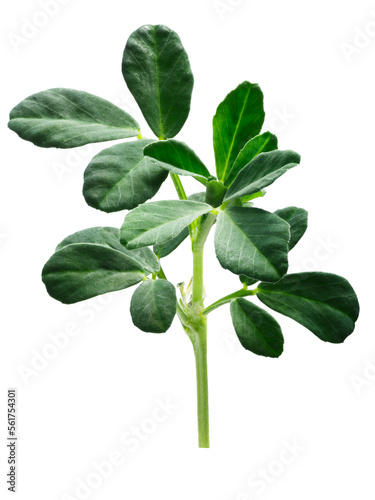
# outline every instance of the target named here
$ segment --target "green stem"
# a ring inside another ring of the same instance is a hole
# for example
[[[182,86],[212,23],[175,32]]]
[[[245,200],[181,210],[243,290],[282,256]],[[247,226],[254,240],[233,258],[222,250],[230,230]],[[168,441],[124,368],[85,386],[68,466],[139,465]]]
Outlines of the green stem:
[[[197,405],[199,448],[209,448],[209,414],[208,391],[207,358],[207,322],[206,317],[201,314],[204,307],[203,257],[204,253],[204,246],[210,230],[216,219],[216,215],[210,213],[203,218],[196,237],[192,242],[193,262],[193,279],[192,302],[191,308],[192,314],[192,323],[189,327],[190,331],[189,335],[193,345],[196,364],[197,394]]]
[[[197,395],[198,437],[199,447],[204,448],[209,448],[209,420],[208,397],[207,356],[207,318],[201,314],[204,307],[203,259],[204,249],[204,245],[210,230],[216,219],[217,215],[210,213],[189,225],[190,236],[192,241],[193,263],[193,280],[192,299],[190,304],[177,304],[177,313],[184,329],[193,344],[196,366]],[[188,200],[180,179],[178,175],[171,173],[171,176],[180,200]],[[161,268],[159,272],[161,278],[164,273]]]
[[[203,310],[203,297],[204,293],[203,272],[203,248],[198,251],[193,251],[193,274],[192,299],[193,303],[199,305]]]
[[[172,173],[170,173],[173,182],[180,200],[186,200],[188,199],[182,183],[178,174]],[[189,232],[191,240],[193,241],[195,237],[196,231],[196,223],[194,220],[189,226]]]
[[[196,240],[192,243],[193,259],[193,285],[192,298],[193,304],[198,304],[198,306],[203,308],[204,285],[203,282],[203,260],[204,246],[210,230],[216,219],[216,215],[209,213],[201,224]]]
[[[171,177],[177,192],[178,196],[180,200],[187,200],[187,196],[185,192],[184,188],[180,179],[178,175],[174,173],[170,173],[170,175]]]
[[[199,448],[209,448],[209,415],[208,392],[207,359],[207,328],[206,321],[203,320],[198,331],[195,333],[195,337],[192,339],[196,363],[197,395],[198,436]]]
[[[232,301],[234,299],[238,297],[243,297],[247,296],[254,295],[257,293],[257,289],[250,290],[242,289],[238,291],[228,295],[220,299],[209,306],[203,310],[202,314],[206,316],[207,315],[214,310],[222,305]]]

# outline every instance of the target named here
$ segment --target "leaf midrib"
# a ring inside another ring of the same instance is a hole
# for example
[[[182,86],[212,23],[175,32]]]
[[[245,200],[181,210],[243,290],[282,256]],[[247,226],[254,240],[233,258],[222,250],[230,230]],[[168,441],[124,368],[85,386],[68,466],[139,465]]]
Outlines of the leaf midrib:
[[[256,326],[254,322],[252,321],[251,317],[247,315],[245,310],[242,308],[240,304],[239,305],[245,316],[246,319],[247,317],[249,321],[253,326],[254,330],[256,331],[259,336],[272,352],[273,354],[277,355],[278,353],[269,343],[262,333],[260,331]],[[258,308],[264,313],[266,313],[262,308]]]
[[[115,252],[121,256],[121,258],[125,258],[130,260],[134,262],[138,267],[135,271],[139,271],[144,274],[145,270],[143,264],[139,262],[134,258],[126,253],[116,248],[111,247],[106,244],[102,243],[97,243],[84,242],[80,243],[70,243],[60,248],[56,251],[54,255],[70,246],[76,246],[74,247],[85,246],[92,246],[105,248],[114,252]],[[125,250],[127,250],[126,247]]]
[[[265,290],[261,288],[258,288],[259,292],[257,293],[263,294],[261,293],[270,294],[276,294],[288,296],[307,301],[313,302],[318,304],[323,305],[336,311],[346,316],[352,321],[354,321],[349,315],[349,314],[334,306],[325,302],[294,294],[285,292],[283,291]]]
[[[160,140],[164,139],[164,134],[161,117],[162,116],[161,105],[160,85],[159,78],[158,60],[157,51],[156,29],[156,26],[153,26],[153,34],[154,44],[155,50],[154,48],[155,68],[156,81],[157,91],[158,106],[159,112],[159,124],[160,134],[159,138]]]
[[[246,240],[250,242],[250,243],[265,259],[271,266],[275,271],[278,277],[279,275],[280,277],[280,273],[272,263],[259,249],[252,241],[248,236],[238,225],[228,214],[224,212],[226,216],[230,219],[233,224],[238,230],[239,232],[243,234]]]
[[[9,122],[26,121],[32,120],[44,122],[47,126],[48,122],[56,123],[57,122],[62,122],[70,124],[78,124],[78,126],[86,127],[88,126],[97,127],[98,125],[107,128],[111,128],[123,130],[130,130],[139,131],[139,128],[131,128],[133,127],[125,128],[124,126],[110,125],[102,122],[94,121],[96,122],[91,122],[87,120],[77,120],[62,118],[51,118],[29,117],[19,117],[17,118],[11,118]],[[40,126],[40,123],[34,127],[28,130],[33,130],[33,128]],[[77,125],[74,126],[77,128]]]
[[[134,170],[144,161],[144,157],[138,161],[135,165],[125,172],[125,174],[121,176],[119,180],[113,185],[103,197],[100,202],[99,205],[102,209],[103,208],[103,204],[111,194],[119,185],[122,181],[123,182],[129,175],[132,181],[133,179],[132,175]],[[133,195],[132,199],[134,199],[134,188],[133,191]],[[148,171],[149,173],[149,169],[147,169]],[[94,174],[95,176],[95,171]]]
[[[228,152],[226,161],[223,172],[221,178],[222,176],[221,180],[224,182],[226,177],[225,176],[232,150],[233,150],[234,141],[238,131],[240,122],[241,122],[245,107],[247,103],[251,90],[251,88],[248,89],[247,95],[243,103],[239,118],[237,122],[235,130],[233,135],[232,138],[231,144]],[[224,115],[225,114],[225,110],[223,107],[224,111]]]
[[[167,225],[170,225],[183,220],[184,218],[189,217],[189,215],[185,215],[176,219],[169,220],[159,225],[142,232],[140,235],[130,240],[128,240],[128,243],[132,243],[137,242],[142,240],[143,236],[150,233],[154,231],[156,231],[158,236],[158,234],[160,229]],[[196,218],[197,218],[201,215],[210,211],[212,207],[208,207],[207,212],[200,213],[201,211],[197,212]],[[160,214],[154,213],[153,217],[159,216],[160,217],[165,217],[165,214]],[[186,227],[191,223],[187,223],[181,230],[178,234]],[[132,223],[136,222],[133,219]],[[177,235],[171,238],[172,239],[177,236]],[[143,219],[143,217],[140,218]],[[189,214],[192,215],[194,214]],[[159,243],[162,244],[164,243]]]
[[[249,140],[243,147],[238,154],[227,176],[226,181],[229,179],[232,173],[235,168],[236,164],[239,160],[240,155],[249,143],[250,142],[254,144],[256,144],[256,141],[260,142],[259,141],[260,137],[263,135],[259,135]],[[256,147],[256,153],[251,160],[244,165],[239,171],[246,167],[249,163],[255,159],[259,154],[263,152],[267,145],[270,141],[272,137],[272,135],[268,135],[266,141],[262,144],[262,148],[259,143]]]

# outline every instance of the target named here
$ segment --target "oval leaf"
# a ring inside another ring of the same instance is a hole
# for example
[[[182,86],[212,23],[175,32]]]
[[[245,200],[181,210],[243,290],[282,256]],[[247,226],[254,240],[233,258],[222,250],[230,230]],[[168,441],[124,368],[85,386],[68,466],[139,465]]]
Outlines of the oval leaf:
[[[188,200],[204,203],[205,203],[206,196],[206,192],[202,191],[204,192],[197,192],[192,194],[188,196]]]
[[[166,332],[171,325],[176,312],[177,302],[175,287],[171,283],[166,280],[147,280],[140,285],[135,291],[131,300],[130,310],[133,322],[136,327],[145,332],[160,333]]]
[[[189,235],[189,230],[186,226],[176,237],[160,245],[154,245],[153,250],[156,255],[160,258],[164,258],[175,250]]]
[[[203,163],[192,149],[188,147],[185,143],[175,140],[168,140],[164,141],[154,142],[144,148],[144,155],[158,161],[155,163],[168,171],[181,175],[191,175],[205,180],[210,177],[210,173]]]
[[[308,222],[308,212],[302,208],[292,207],[288,207],[275,211],[274,213],[281,218],[287,222],[290,226],[291,237],[289,243],[289,251],[293,248],[303,236],[307,228]]]
[[[275,284],[261,283],[258,287],[257,296],[261,301],[272,309],[293,319],[312,331],[317,337],[326,342],[339,343],[343,342],[347,336],[351,334],[354,329],[359,313],[359,306],[357,297],[353,289],[347,280],[334,274],[315,272],[306,272],[288,275]]]
[[[245,144],[245,145],[241,150],[235,160],[226,178],[225,183],[226,186],[230,186],[233,181],[239,172],[257,156],[261,153],[265,152],[269,152],[277,149],[278,145],[276,136],[268,132],[266,132],[253,138]]]
[[[200,216],[212,210],[212,207],[206,204],[193,201],[183,200],[174,200],[170,201],[162,201],[147,203],[133,210],[126,215],[121,231],[121,240],[129,249],[152,245],[160,245],[179,235],[183,229]]]
[[[48,261],[45,265],[42,272],[42,279],[50,296],[66,304],[78,302],[102,294],[127,288],[143,280],[146,277],[141,265],[134,259],[124,253],[102,245],[87,243],[79,243],[66,246],[57,251]]]
[[[160,139],[173,138],[180,130],[184,124],[189,114],[192,89],[194,81],[188,57],[177,34],[166,26],[160,25],[145,25],[133,32],[128,39],[123,55],[122,70],[127,86],[137,102],[147,122],[154,133]]]
[[[93,158],[84,173],[84,179],[83,194],[88,205],[108,213],[133,208],[143,203],[155,195],[166,178],[168,173],[142,154],[144,147],[154,141],[148,140],[139,140],[116,145],[102,151]]]
[[[222,267],[238,275],[244,275],[254,279],[274,282],[279,280],[288,270],[288,244],[290,233],[288,224],[277,216],[261,209],[249,207],[231,207],[220,213],[218,217],[215,235],[215,247],[216,255]]]
[[[164,243],[159,245],[154,245],[153,250],[156,255],[160,258],[164,258],[171,253],[188,237],[189,233],[189,228],[185,227],[176,237],[171,239]],[[188,196],[188,200],[195,201],[203,203],[205,202],[206,194],[205,192],[198,192],[192,194]]]
[[[300,163],[300,156],[296,153],[292,151],[284,151],[276,150],[274,151],[260,154],[241,170],[227,192],[224,201],[228,201],[235,198],[251,195],[261,190],[271,184],[288,170],[294,167]]]
[[[219,104],[215,115],[213,119],[213,139],[217,176],[219,180],[224,182],[228,175],[237,156],[241,150],[250,139],[258,135],[262,127],[264,121],[265,115],[263,107],[263,95],[261,90],[257,84],[252,84],[245,81],[227,95],[223,102]]]
[[[243,298],[237,298],[231,302],[230,308],[232,320],[236,333],[243,347],[248,350],[256,354],[263,356],[277,358],[282,354],[284,341],[283,335],[280,327],[276,320],[267,312]]]
[[[138,249],[129,250],[122,245],[120,241],[120,231],[118,228],[108,227],[95,227],[79,231],[67,237],[56,247],[56,251],[71,244],[80,243],[93,243],[103,245],[123,253],[137,261],[146,272],[153,273],[157,273],[160,269],[160,264],[158,259],[154,252],[150,248],[146,247]]]
[[[101,98],[86,92],[63,88],[57,88],[44,91],[30,96],[14,107],[10,114],[9,128],[14,131],[23,139],[27,140],[40,147],[72,148],[86,144],[137,136],[140,132],[139,124],[127,113],[111,103]]]

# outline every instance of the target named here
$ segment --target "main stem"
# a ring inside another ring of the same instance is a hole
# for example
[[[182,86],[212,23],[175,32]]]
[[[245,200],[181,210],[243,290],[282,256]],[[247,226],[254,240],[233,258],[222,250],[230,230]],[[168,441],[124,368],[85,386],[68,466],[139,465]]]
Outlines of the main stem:
[[[207,357],[207,319],[202,313],[204,307],[203,257],[205,242],[216,217],[212,214],[208,214],[204,221],[199,228],[196,240],[192,242],[193,260],[193,275],[192,306],[194,314],[194,319],[190,329],[190,337],[193,344],[196,364],[197,394],[198,437],[199,445],[200,448],[209,448],[209,415],[208,392]]]
[[[196,365],[197,393],[197,406],[198,428],[198,442],[200,448],[209,448],[209,415],[208,392],[207,359],[207,329],[206,320],[204,320],[194,333],[195,334],[193,338],[191,338],[194,350]]]
[[[203,257],[204,249],[204,245],[210,230],[216,219],[216,215],[210,213],[199,222],[195,221],[189,226],[190,237],[192,241],[193,263],[193,278],[191,303],[187,304],[185,302],[185,307],[177,306],[177,313],[185,330],[193,344],[196,366],[197,394],[198,438],[199,448],[209,448],[209,416],[208,393],[207,360],[207,318],[202,313],[204,309]],[[180,200],[186,200],[187,197],[178,174],[170,173]],[[161,269],[158,276],[165,276]]]

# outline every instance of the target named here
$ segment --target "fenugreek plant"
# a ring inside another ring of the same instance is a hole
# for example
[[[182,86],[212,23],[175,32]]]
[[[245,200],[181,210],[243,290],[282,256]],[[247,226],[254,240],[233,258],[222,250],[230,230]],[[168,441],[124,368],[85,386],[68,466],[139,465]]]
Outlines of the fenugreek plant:
[[[309,272],[288,275],[288,253],[298,242],[307,229],[307,211],[293,206],[272,213],[253,206],[253,200],[265,194],[264,188],[301,162],[296,152],[277,150],[277,137],[269,132],[260,133],[264,120],[263,95],[258,85],[245,81],[227,95],[219,105],[213,120],[213,143],[216,167],[215,177],[190,147],[175,139],[188,117],[193,86],[193,76],[187,55],[177,34],[163,25],[145,25],[131,34],[124,50],[122,68],[124,79],[156,138],[144,138],[135,119],[108,101],[85,92],[62,88],[46,90],[28,97],[11,111],[9,127],[22,138],[42,147],[71,148],[93,143],[118,139],[137,138],[104,149],[91,160],[84,174],[83,195],[89,206],[108,213],[128,210],[121,228],[95,227],[74,233],[63,240],[43,268],[42,278],[48,292],[54,299],[69,304],[139,284],[131,297],[130,312],[134,325],[145,332],[162,333],[169,329],[176,314],[193,345],[196,363],[199,447],[209,447],[207,360],[207,315],[228,302],[234,327],[242,347],[256,354],[276,358],[282,353],[284,340],[281,328],[273,316],[247,298],[256,298],[266,306],[295,320],[325,342],[340,343],[352,332],[359,313],[358,300],[351,286],[344,278],[329,273]],[[239,289],[206,307],[204,303],[203,256],[206,238],[215,225],[215,254],[221,266],[239,277]],[[192,279],[188,286],[178,284],[179,293],[163,272],[161,261],[177,248],[186,238],[190,238],[193,258]],[[176,188],[178,200],[146,202],[156,194],[169,174]],[[188,197],[185,192],[181,176],[191,176],[199,183],[200,191]]]

